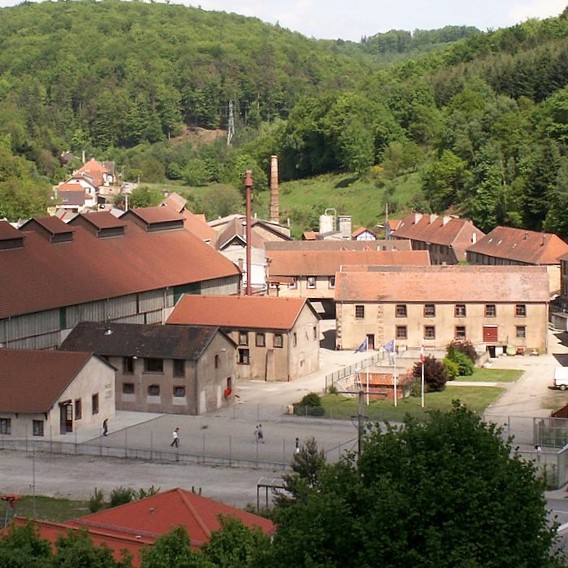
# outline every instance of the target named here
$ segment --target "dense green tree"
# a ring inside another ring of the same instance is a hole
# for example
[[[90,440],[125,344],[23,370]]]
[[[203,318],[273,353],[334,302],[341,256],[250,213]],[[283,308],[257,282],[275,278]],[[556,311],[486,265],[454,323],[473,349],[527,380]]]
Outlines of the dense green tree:
[[[48,568],[51,564],[52,551],[50,542],[40,537],[32,522],[22,526],[10,525],[0,539],[0,567],[5,568]]]
[[[140,564],[141,568],[215,568],[215,565],[207,560],[199,551],[195,551],[191,550],[190,539],[184,526],[181,526],[174,529],[169,533],[158,538],[153,546],[142,550],[140,555],[141,559]]]
[[[275,514],[278,529],[273,542],[271,559],[266,567],[305,566],[333,568],[341,566],[439,568],[460,566],[494,568],[514,566],[525,567],[561,567],[563,561],[552,553],[556,536],[555,528],[548,523],[543,494],[544,485],[532,463],[511,456],[511,443],[503,440],[497,427],[484,422],[475,414],[457,402],[451,412],[431,412],[429,420],[422,424],[408,416],[402,427],[370,425],[364,437],[361,457],[351,454],[320,471],[317,487],[292,505],[278,508]]]
[[[261,567],[268,552],[270,540],[259,528],[253,529],[247,527],[240,521],[234,518],[220,516],[220,529],[212,533],[210,540],[201,548],[201,552],[211,563],[215,568],[245,568],[255,566]]]

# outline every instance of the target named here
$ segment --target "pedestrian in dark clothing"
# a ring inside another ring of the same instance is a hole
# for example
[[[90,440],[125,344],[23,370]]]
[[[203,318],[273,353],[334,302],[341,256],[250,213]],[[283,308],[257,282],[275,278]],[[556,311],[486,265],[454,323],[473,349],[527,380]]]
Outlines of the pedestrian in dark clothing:
[[[108,419],[105,419],[103,422],[103,427],[102,425],[103,432],[103,436],[107,436],[108,434]]]
[[[262,424],[259,424],[257,428],[257,438],[259,442],[264,443],[264,439],[263,435]]]
[[[300,452],[300,442],[298,437],[296,437],[295,442],[295,449],[294,453],[297,454],[301,453]]]

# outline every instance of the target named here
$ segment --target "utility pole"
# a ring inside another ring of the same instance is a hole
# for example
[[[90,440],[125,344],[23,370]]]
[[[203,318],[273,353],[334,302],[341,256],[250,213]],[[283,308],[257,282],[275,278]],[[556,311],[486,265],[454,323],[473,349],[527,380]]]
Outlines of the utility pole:
[[[230,145],[233,137],[235,133],[235,129],[233,109],[233,102],[234,101],[230,100],[228,110],[228,116],[227,139],[227,145]]]

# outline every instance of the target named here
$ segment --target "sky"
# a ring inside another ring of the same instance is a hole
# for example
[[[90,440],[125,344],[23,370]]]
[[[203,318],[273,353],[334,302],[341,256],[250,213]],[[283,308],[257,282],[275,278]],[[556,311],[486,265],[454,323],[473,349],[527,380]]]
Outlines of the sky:
[[[172,0],[172,3],[182,3],[200,7],[206,10],[232,12],[247,16],[253,16],[270,23],[319,39],[339,39],[358,41],[364,36],[370,36],[393,29],[412,31],[416,29],[429,30],[451,25],[461,25],[474,26],[483,31],[511,26],[531,18],[541,19],[559,15],[568,4],[567,0],[355,0]]]

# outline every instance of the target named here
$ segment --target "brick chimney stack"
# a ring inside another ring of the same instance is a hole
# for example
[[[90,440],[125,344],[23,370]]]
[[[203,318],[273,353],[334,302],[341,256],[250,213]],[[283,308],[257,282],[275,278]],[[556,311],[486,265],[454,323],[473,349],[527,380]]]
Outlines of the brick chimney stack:
[[[276,155],[271,155],[270,180],[270,221],[272,222],[279,223],[279,198],[278,175],[278,159]]]

